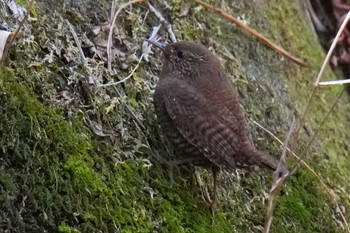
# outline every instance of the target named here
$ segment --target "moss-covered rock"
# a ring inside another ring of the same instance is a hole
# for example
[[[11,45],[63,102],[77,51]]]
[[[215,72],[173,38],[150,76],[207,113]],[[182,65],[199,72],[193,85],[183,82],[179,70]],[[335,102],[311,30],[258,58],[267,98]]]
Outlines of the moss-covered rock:
[[[200,187],[195,181],[192,168],[184,167],[175,169],[175,185],[169,188],[166,168],[161,165],[159,157],[166,159],[173,149],[161,136],[153,113],[152,90],[156,83],[159,70],[159,58],[156,53],[149,63],[142,61],[134,75],[125,82],[114,87],[90,88],[85,92],[83,83],[90,79],[100,82],[123,78],[128,75],[136,64],[134,56],[141,56],[140,45],[159,21],[141,5],[135,5],[119,16],[116,24],[118,30],[113,47],[118,49],[119,59],[112,60],[116,73],[107,72],[102,54],[90,49],[107,35],[102,33],[97,36],[92,33],[92,27],[107,19],[104,15],[109,15],[109,1],[89,1],[93,6],[72,1],[73,7],[67,1],[63,4],[53,1],[39,2],[36,9],[37,20],[30,23],[27,31],[33,38],[21,38],[11,51],[5,67],[0,68],[0,161],[0,231],[15,232],[246,232],[260,232],[264,224],[268,192],[271,185],[271,174],[263,169],[253,172],[237,170],[234,174],[222,173],[219,192],[220,204],[214,226]],[[195,4],[183,1],[155,2],[156,7],[172,22],[179,40],[192,40],[203,43],[218,56],[237,89],[248,118],[256,120],[282,139],[290,126],[292,113],[302,112],[323,58],[322,50],[307,24],[299,4],[279,1],[210,2],[245,22],[308,63],[313,68],[301,68],[287,61],[235,25]],[[330,197],[312,173],[302,167],[286,184],[278,200],[271,232],[343,232],[342,221]],[[349,207],[349,162],[347,155],[349,133],[348,100],[344,97],[335,108],[306,158],[310,165],[324,178],[346,211]],[[300,155],[336,97],[342,90],[338,87],[320,90],[312,103],[304,131],[296,149]],[[281,152],[281,146],[251,124],[252,131],[258,147],[278,156]],[[86,58],[82,59],[65,18],[72,22]],[[197,169],[207,187],[211,188],[209,171]],[[56,7],[56,11],[47,15],[48,3]],[[185,7],[190,7],[189,14],[183,14]]]

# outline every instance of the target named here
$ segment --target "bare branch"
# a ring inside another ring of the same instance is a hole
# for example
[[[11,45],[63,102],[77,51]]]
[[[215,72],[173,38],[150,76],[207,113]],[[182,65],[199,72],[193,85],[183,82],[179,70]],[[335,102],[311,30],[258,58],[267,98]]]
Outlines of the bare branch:
[[[148,0],[147,2],[148,6],[150,11],[154,13],[155,15],[165,27],[169,35],[170,39],[173,43],[177,42],[176,37],[173,31],[170,23],[166,21],[164,17],[162,16],[160,12],[155,9],[149,2]]]

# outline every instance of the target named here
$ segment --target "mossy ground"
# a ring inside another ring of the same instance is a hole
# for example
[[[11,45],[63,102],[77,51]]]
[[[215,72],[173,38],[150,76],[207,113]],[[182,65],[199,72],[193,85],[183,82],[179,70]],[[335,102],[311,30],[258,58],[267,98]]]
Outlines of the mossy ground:
[[[2,104],[0,114],[1,154],[0,177],[0,231],[13,232],[260,232],[264,223],[268,191],[271,184],[270,173],[260,170],[256,172],[238,171],[233,174],[222,173],[219,193],[221,202],[217,214],[216,225],[212,226],[208,206],[202,199],[198,185],[193,178],[193,171],[183,168],[175,169],[175,185],[169,188],[166,169],[155,159],[155,154],[164,155],[168,152],[161,140],[150,100],[159,70],[155,57],[148,63],[142,62],[133,78],[117,87],[118,95],[112,87],[94,92],[90,101],[86,101],[78,94],[73,97],[79,100],[72,106],[60,104],[56,97],[61,88],[73,91],[79,88],[78,80],[90,74],[88,68],[77,61],[79,53],[59,13],[53,13],[50,18],[41,11],[38,4],[38,15],[43,14],[33,25],[34,43],[26,44],[19,42],[12,52],[7,67],[0,70],[0,99]],[[249,118],[257,120],[283,139],[291,121],[291,116],[295,111],[302,112],[317,72],[317,68],[301,68],[285,60],[240,29],[220,17],[193,4],[189,15],[180,18],[183,1],[174,1],[169,5],[155,4],[166,14],[173,15],[174,30],[180,40],[193,40],[202,42],[220,57],[238,91]],[[227,1],[218,6],[235,16],[241,16],[247,23],[314,67],[320,66],[324,55],[317,40],[308,28],[299,5],[280,1],[247,1],[238,3]],[[314,176],[305,169],[301,170],[286,183],[278,202],[271,232],[343,232],[331,201]],[[336,193],[340,203],[348,209],[350,205],[347,193],[349,189],[349,162],[347,158],[349,120],[345,113],[348,112],[348,100],[343,98],[318,137],[317,142],[307,158],[312,167],[321,174]],[[147,24],[143,24],[147,12],[142,7],[134,6],[133,10],[119,18],[117,25],[126,38],[136,45],[148,35],[157,20],[148,15]],[[307,117],[307,129],[313,132],[324,116],[336,94],[340,92],[340,88],[328,88],[319,92]],[[258,147],[277,155],[282,147],[251,124]],[[89,126],[91,120],[114,132],[111,140],[97,136]],[[201,171],[204,181],[211,181],[207,171]],[[301,155],[307,141],[300,144],[298,151]],[[307,140],[311,137],[305,131],[302,140]],[[130,71],[120,71],[119,76],[127,75]]]

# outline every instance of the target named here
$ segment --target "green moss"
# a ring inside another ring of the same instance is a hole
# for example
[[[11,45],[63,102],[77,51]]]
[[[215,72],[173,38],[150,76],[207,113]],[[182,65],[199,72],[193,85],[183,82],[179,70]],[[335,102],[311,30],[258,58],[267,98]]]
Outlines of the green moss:
[[[27,1],[23,0],[17,0],[16,3],[23,7],[25,7],[27,5]]]
[[[4,192],[0,195],[2,215],[12,213],[16,215],[20,214],[16,208],[21,206],[21,198],[25,197],[26,206],[30,207],[26,212],[25,222],[16,222],[17,226],[21,226],[28,231],[35,229],[65,232],[90,232],[98,229],[106,232],[120,229],[124,232],[149,232],[153,229],[163,232],[207,232],[211,227],[211,219],[206,205],[196,200],[191,190],[184,190],[180,187],[169,189],[163,176],[162,168],[151,166],[142,160],[134,161],[124,161],[115,166],[109,162],[110,149],[106,148],[97,155],[95,149],[91,144],[89,135],[79,122],[67,122],[53,111],[39,103],[29,90],[10,70],[2,68],[0,91],[3,106],[1,116],[5,120],[0,123],[1,132],[6,132],[8,136],[0,138],[5,152],[4,162],[0,173],[2,177],[1,186]],[[218,227],[211,232],[221,232],[226,231],[231,227],[226,222],[224,217],[218,217]],[[29,224],[35,219],[36,224]],[[7,199],[11,196],[16,198]]]
[[[64,223],[63,223],[59,226],[58,231],[61,233],[80,233],[80,231],[74,228],[68,226]]]
[[[93,161],[90,157],[88,161],[83,160],[79,157],[76,156],[72,156],[67,159],[64,168],[69,171],[72,175],[73,180],[81,187],[84,187],[92,193],[97,195],[100,193],[107,192],[108,190],[107,188],[101,179],[101,178],[93,169]]]
[[[31,9],[31,15],[35,17],[37,17],[38,13],[38,11],[37,6],[35,0],[34,2]],[[28,5],[29,1],[23,0],[16,0],[16,3],[20,6],[25,8],[29,6]]]
[[[279,207],[276,212],[276,217],[273,232],[281,232],[279,229],[286,229],[282,232],[299,232],[302,230],[306,232],[326,232],[332,229],[332,232],[341,232],[337,227],[336,222],[330,220],[329,215],[332,211],[330,206],[325,203],[329,202],[329,197],[323,193],[318,184],[318,180],[311,176],[308,172],[301,170],[288,182],[287,186],[284,190],[284,194],[278,199],[278,205]],[[289,221],[292,220],[293,224]]]

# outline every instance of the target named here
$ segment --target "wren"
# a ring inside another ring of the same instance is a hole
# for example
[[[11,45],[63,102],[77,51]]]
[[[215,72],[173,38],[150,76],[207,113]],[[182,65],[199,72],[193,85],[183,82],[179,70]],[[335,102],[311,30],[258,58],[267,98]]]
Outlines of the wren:
[[[237,167],[242,167],[252,165],[264,166],[275,171],[279,162],[276,158],[256,149],[251,139],[250,132],[243,113],[240,107],[236,93],[226,73],[220,64],[219,60],[204,46],[191,42],[180,42],[164,45],[157,42],[148,40],[151,43],[162,49],[164,62],[159,81],[154,94],[154,103],[157,117],[163,132],[175,146],[179,153],[176,164],[190,162],[195,165],[212,168],[214,184],[213,200],[211,204],[213,215],[217,204],[216,190],[217,186],[217,175],[220,169],[233,170]],[[283,164],[282,173],[289,172]]]

